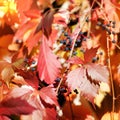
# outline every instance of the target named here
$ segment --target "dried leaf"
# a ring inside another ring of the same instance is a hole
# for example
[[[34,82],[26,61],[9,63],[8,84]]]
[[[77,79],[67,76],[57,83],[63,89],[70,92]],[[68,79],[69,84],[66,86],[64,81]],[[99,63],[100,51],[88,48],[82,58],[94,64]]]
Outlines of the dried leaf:
[[[4,68],[1,73],[2,80],[4,80],[8,85],[10,81],[14,74],[14,71],[12,67],[10,66],[8,66]]]

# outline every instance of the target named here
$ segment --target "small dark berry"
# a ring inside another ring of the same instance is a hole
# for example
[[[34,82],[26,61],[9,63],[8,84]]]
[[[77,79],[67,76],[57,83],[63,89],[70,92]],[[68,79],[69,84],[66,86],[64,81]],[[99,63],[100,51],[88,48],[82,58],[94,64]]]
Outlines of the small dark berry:
[[[68,51],[71,49],[69,47],[64,47],[66,48],[63,50]]]
[[[64,32],[64,36],[68,36],[68,33],[66,32]]]
[[[59,77],[55,79],[55,82],[60,82],[61,78],[60,79]]]
[[[61,107],[65,104],[66,100],[64,95],[60,93],[59,95],[58,93],[57,99],[58,97],[58,102]]]
[[[88,39],[85,37],[84,36],[83,41],[86,41]]]
[[[23,41],[20,39],[18,39],[14,42],[16,42],[16,44],[21,44]]]
[[[66,45],[66,40],[61,40],[60,43],[63,43],[61,44]]]
[[[35,71],[36,69],[37,68],[33,67],[29,69],[31,69],[31,71]]]
[[[72,43],[72,39],[70,37],[69,42]]]
[[[93,57],[92,61],[93,63],[97,61],[99,58],[97,57]]]
[[[106,28],[106,27],[103,23],[102,25],[102,29],[105,30]]]
[[[67,39],[71,39],[71,37],[69,36],[67,36]]]
[[[88,22],[89,22],[89,18],[87,17],[85,21]]]
[[[111,32],[108,28],[107,30],[107,31],[110,36]]]
[[[83,35],[83,31],[82,33],[80,30],[79,35]]]
[[[113,30],[112,33],[114,36],[116,34]]]
[[[112,40],[112,43],[116,43],[116,41],[114,40]]]
[[[76,55],[78,53],[75,51],[74,50],[73,55]]]
[[[98,26],[101,26],[102,24],[99,20],[97,23]]]
[[[111,27],[114,28],[115,28],[115,24]]]
[[[77,43],[75,43],[74,47],[78,47]]]
[[[74,90],[74,91],[77,95],[79,93],[77,89]]]
[[[110,27],[110,24],[106,24],[107,27]]]
[[[60,87],[60,92],[63,93],[67,92],[67,91],[63,86],[61,89]]]
[[[98,54],[103,55],[103,52],[101,52]]]
[[[68,47],[72,45],[69,43],[65,45]]]
[[[81,40],[79,39],[77,39],[77,42],[81,42]]]
[[[37,61],[32,61],[32,64],[35,64],[36,62]]]
[[[112,24],[116,24],[115,20],[114,22],[113,20]]]
[[[109,23],[112,23],[112,21],[109,21]]]

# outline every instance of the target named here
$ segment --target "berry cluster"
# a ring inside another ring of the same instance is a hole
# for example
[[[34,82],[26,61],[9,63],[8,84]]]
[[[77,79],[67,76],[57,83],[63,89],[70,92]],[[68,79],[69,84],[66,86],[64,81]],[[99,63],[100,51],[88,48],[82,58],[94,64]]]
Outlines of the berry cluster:
[[[63,30],[64,40],[60,40],[60,44],[61,42],[63,44],[62,49],[65,51],[70,51],[71,50],[72,40],[70,36],[69,34],[68,36],[68,33],[64,31]]]
[[[62,50],[66,51],[70,51],[72,47],[73,41],[71,37],[67,32],[63,31],[64,39],[59,41],[61,42],[59,43],[63,44],[61,48]],[[74,45],[74,48],[78,48],[82,46],[82,41],[86,41],[87,39],[87,32],[82,32],[80,31],[76,41]],[[76,51],[75,52],[74,50],[73,55],[76,55]]]
[[[25,60],[24,60],[27,70],[35,71],[36,69],[37,62],[35,60],[31,59],[25,58]]]
[[[116,32],[112,31],[112,28],[115,28],[116,22],[114,21],[109,21],[109,23],[104,24],[104,22],[102,22],[99,20],[98,19],[97,25],[100,26],[103,30],[107,30],[106,31],[109,35],[112,34],[114,35],[115,33]]]

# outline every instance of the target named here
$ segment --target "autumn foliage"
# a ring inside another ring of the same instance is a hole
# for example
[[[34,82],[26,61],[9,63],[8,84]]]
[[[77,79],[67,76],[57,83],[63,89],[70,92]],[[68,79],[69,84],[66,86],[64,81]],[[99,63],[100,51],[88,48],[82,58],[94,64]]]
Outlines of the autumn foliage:
[[[120,0],[0,0],[0,120],[120,120],[120,92],[119,88],[120,84]]]

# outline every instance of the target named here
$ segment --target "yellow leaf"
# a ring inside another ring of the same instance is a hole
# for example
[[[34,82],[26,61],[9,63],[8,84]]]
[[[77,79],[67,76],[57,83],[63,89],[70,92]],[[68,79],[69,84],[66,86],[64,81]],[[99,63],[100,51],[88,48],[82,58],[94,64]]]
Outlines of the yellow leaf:
[[[76,56],[80,57],[83,61],[84,59],[84,55],[83,51],[82,51],[78,49],[76,51]]]

